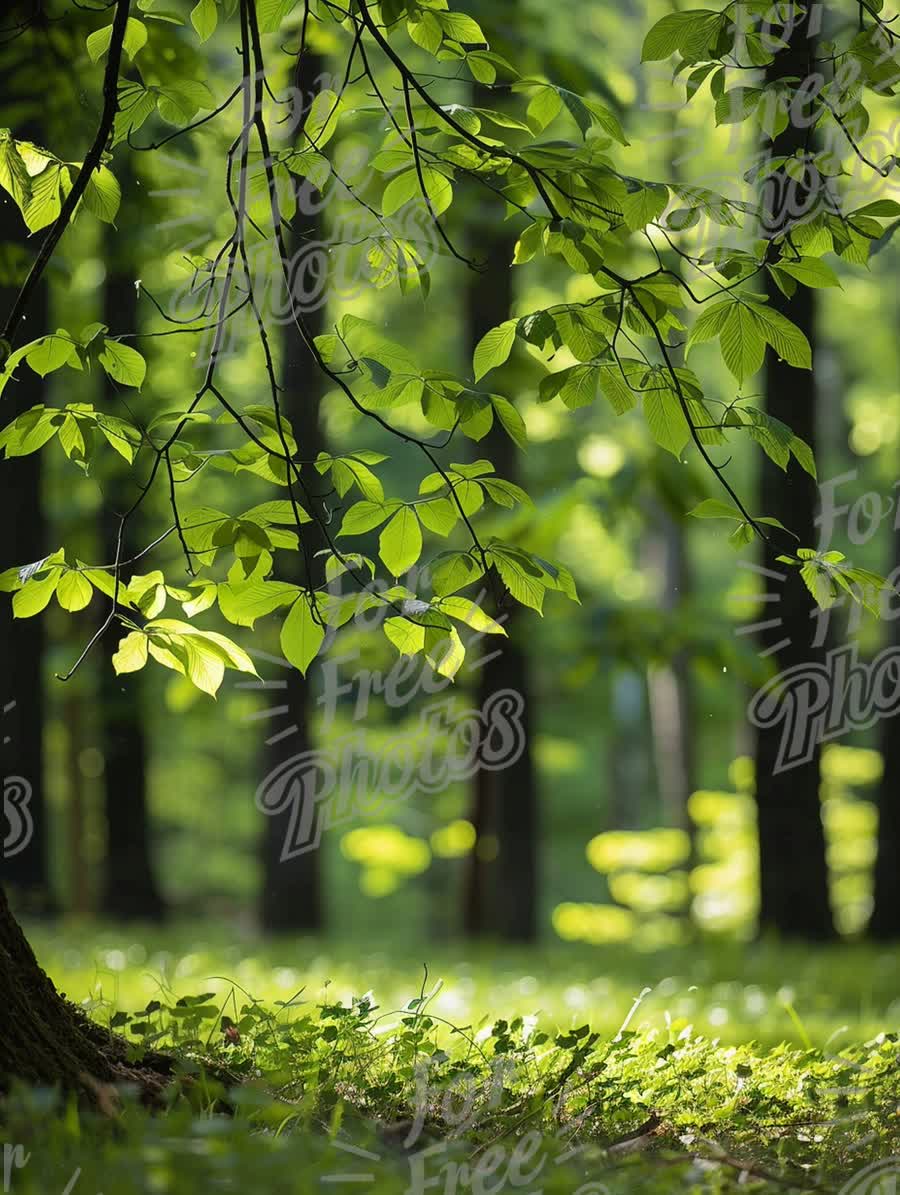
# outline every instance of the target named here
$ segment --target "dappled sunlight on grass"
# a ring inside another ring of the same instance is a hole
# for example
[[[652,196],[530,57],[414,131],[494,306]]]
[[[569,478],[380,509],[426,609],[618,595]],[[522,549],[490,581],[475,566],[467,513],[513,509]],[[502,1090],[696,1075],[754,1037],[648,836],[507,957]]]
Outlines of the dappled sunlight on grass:
[[[553,945],[528,951],[496,946],[421,946],[415,951],[391,941],[263,940],[218,926],[184,925],[160,931],[117,928],[55,930],[38,924],[28,928],[40,961],[70,998],[88,1002],[100,1017],[104,1006],[135,1010],[165,990],[177,996],[197,992],[199,983],[223,999],[234,986],[262,1001],[287,1000],[302,988],[304,1000],[347,1000],[371,989],[382,1008],[399,1008],[420,992],[428,966],[429,986],[444,981],[432,1008],[458,1024],[476,1024],[491,1017],[536,1014],[549,1031],[589,1021],[601,1033],[616,1033],[642,989],[649,988],[631,1026],[655,1029],[675,1020],[728,1042],[804,1043],[804,1034],[820,1049],[833,1038],[856,1042],[900,1025],[900,957],[895,949],[845,945],[822,949],[714,944],[638,952],[623,944],[605,948]]]

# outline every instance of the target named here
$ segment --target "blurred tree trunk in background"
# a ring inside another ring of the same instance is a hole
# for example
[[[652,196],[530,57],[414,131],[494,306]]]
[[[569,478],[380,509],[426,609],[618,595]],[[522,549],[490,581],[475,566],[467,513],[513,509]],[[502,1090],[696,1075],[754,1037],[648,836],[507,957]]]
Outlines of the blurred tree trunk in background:
[[[694,787],[694,728],[690,659],[682,649],[669,661],[651,666],[648,673],[648,701],[652,731],[657,788],[667,824],[689,830],[688,801]],[[691,583],[685,529],[682,521],[657,504],[653,513],[654,530],[649,535],[645,551],[645,562],[656,570],[662,581],[660,608],[668,617],[690,596]]]
[[[900,713],[882,722],[880,732],[883,761],[883,772],[878,799],[879,813],[877,855],[875,871],[874,906],[868,929],[869,934],[876,939],[886,941],[900,941]],[[891,645],[900,652],[900,621],[896,607],[892,604]],[[894,534],[894,558],[891,571],[900,567],[900,527]]]
[[[88,804],[84,773],[81,764],[81,753],[86,746],[82,716],[85,704],[84,687],[78,683],[84,677],[76,676],[68,684],[76,688],[67,687],[63,697],[62,712],[66,735],[65,769],[66,779],[66,842],[67,876],[66,893],[67,913],[77,916],[86,916],[95,910],[87,848]]]
[[[760,868],[760,930],[808,940],[834,937],[820,796],[820,745],[816,744],[811,760],[786,770],[776,771],[783,727],[781,723],[757,731],[755,762]],[[777,624],[760,629],[759,645],[780,672],[795,665],[822,663],[825,650],[815,645],[815,604],[796,569],[779,564],[776,557],[796,546],[796,540],[785,541],[775,529],[762,549],[763,580],[769,591],[781,594],[776,605],[764,607],[763,620]],[[816,482],[792,460],[786,473],[766,456],[762,463],[759,510],[792,528],[803,547],[816,545]],[[765,355],[766,412],[785,423],[815,450],[817,394],[815,373],[787,366],[770,348]],[[817,211],[823,197],[818,185],[804,189],[778,170],[770,174],[763,202],[767,236],[780,233],[804,211]],[[814,75],[815,40],[807,26],[807,16],[798,14],[786,50],[779,52],[767,73],[767,82],[788,77],[806,79]],[[815,362],[815,291],[801,286],[789,300],[767,274],[767,292],[770,304],[799,327],[811,342]],[[771,145],[772,157],[806,151],[810,133],[792,113],[787,127]]]
[[[107,838],[104,877],[100,906],[104,915],[117,919],[159,921],[165,910],[154,870],[148,798],[148,752],[146,728],[146,677],[141,673],[117,677],[110,660],[123,631],[116,620],[108,629],[97,657],[98,680],[97,691],[99,721],[104,762],[103,795]],[[125,461],[111,447],[103,453],[100,480],[103,497],[100,519],[103,563],[115,562],[121,513],[130,507],[137,496],[136,479]],[[103,320],[114,334],[132,334],[139,326],[135,267],[126,256],[107,258]],[[136,181],[125,160],[117,170],[123,197],[117,218],[120,252],[139,243],[140,231]],[[123,549],[125,559],[145,547],[142,535],[143,520],[140,509],[128,522],[128,537]],[[112,412],[128,419],[128,410],[119,408],[113,397]],[[98,385],[115,386],[98,371]],[[118,399],[125,400],[132,393],[119,390]],[[105,617],[106,603],[100,613]]]
[[[651,756],[648,750],[648,732],[649,716],[647,679],[642,669],[630,665],[621,659],[613,657],[608,662],[610,672],[607,738],[609,767],[606,787],[609,829],[645,829],[653,816],[651,796],[652,783]]]
[[[509,615],[503,625],[509,638],[485,637],[470,654],[467,664],[481,654],[493,657],[479,669],[476,703],[480,709],[500,690],[511,689],[523,696],[524,749],[518,760],[498,772],[478,771],[472,780],[472,810],[469,816],[479,835],[468,862],[463,922],[467,936],[491,933],[508,940],[532,941],[538,934],[539,793],[533,755],[533,703],[527,647],[528,619],[534,616],[511,602],[503,612]],[[470,354],[484,333],[509,317],[512,305],[512,258],[516,237],[502,225],[487,245],[490,224],[486,221],[476,223],[478,236],[471,237],[475,259],[487,258],[485,272],[470,275],[467,298],[467,342]],[[491,430],[478,446],[478,454],[492,461],[499,476],[517,483],[518,450],[496,418]],[[490,859],[492,842],[496,841],[497,855]]]
[[[688,802],[695,785],[695,726],[691,662],[689,653],[682,649],[671,660],[650,669],[648,676],[648,697],[658,795],[669,824],[686,830],[693,837],[693,827],[688,812]],[[648,554],[662,581],[661,607],[668,618],[691,599],[693,588],[688,543],[687,512],[692,506],[681,478],[676,481],[664,453],[658,453],[657,487],[659,495],[652,512]],[[670,151],[667,155],[667,178],[682,182],[679,109],[670,109],[664,118],[668,127]],[[684,366],[683,340],[674,328],[669,335],[669,358],[677,366]],[[668,268],[680,278],[683,260],[670,250],[663,255]]]
[[[324,927],[320,847],[289,859],[282,859],[282,850],[287,839],[292,811],[289,805],[282,813],[265,816],[262,840],[263,883],[260,912],[263,928],[271,932],[318,931]],[[317,264],[327,271],[320,246],[327,235],[319,208],[323,197],[306,182],[301,188],[288,242],[293,265],[290,272],[294,303],[311,335],[319,335],[325,325],[324,287],[330,280],[326,271],[320,280],[316,274]],[[311,462],[326,448],[320,420],[321,375],[296,325],[286,313],[282,341],[282,410],[294,429],[303,462]],[[284,689],[275,693],[275,703],[288,707],[289,733],[274,733],[263,743],[260,764],[263,779],[291,757],[313,750],[314,664],[306,677],[294,667],[288,671]],[[279,578],[295,584],[324,584],[323,562],[314,555],[328,546],[317,521],[303,526],[304,550],[280,554]],[[308,50],[298,61],[295,84],[306,112],[314,99],[317,81],[326,67],[321,55]],[[303,464],[300,471],[307,492],[294,492],[299,504],[309,507],[309,495],[323,494],[328,486],[311,464]],[[291,310],[281,277],[268,279],[272,292],[284,295],[286,312]],[[302,149],[307,143],[301,123],[296,146]],[[272,268],[277,271],[281,265],[273,257]],[[296,799],[304,801],[308,795],[301,791]]]
[[[11,856],[2,855],[2,878],[17,905],[34,913],[48,911],[52,904],[48,871],[48,806],[46,801],[43,738],[45,722],[44,681],[44,617],[14,620],[8,594],[0,604],[0,739],[5,800],[16,801],[30,793],[26,810],[34,826],[28,845]],[[0,466],[0,499],[3,515],[0,531],[0,571],[41,559],[49,550],[41,493],[42,453],[4,460]],[[31,263],[32,253],[22,250],[26,230],[19,210],[5,191],[0,190],[0,311],[8,311]],[[25,410],[46,399],[46,382],[23,363],[4,393],[3,426]],[[49,324],[47,288],[42,284],[30,299],[24,336],[27,340],[30,328],[45,329]],[[32,124],[21,129],[18,135],[41,142],[40,129]],[[5,815],[0,826],[0,839],[13,832]],[[10,840],[9,851],[17,845]]]

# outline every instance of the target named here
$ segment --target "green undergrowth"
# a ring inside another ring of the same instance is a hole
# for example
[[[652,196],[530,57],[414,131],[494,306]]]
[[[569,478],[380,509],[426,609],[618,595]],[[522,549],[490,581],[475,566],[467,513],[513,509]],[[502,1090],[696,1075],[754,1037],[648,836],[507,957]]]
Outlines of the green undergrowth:
[[[347,943],[303,966],[313,944],[256,944],[253,970],[228,975],[226,949],[216,958],[215,941],[154,968],[151,940],[143,964],[127,963],[129,946],[121,931],[103,931],[93,941],[41,931],[33,935],[57,983],[130,1041],[135,1062],[147,1047],[175,1052],[181,1072],[165,1112],[150,1115],[126,1090],[120,1116],[98,1116],[45,1092],[16,1092],[4,1110],[7,1189],[15,1193],[271,1192],[356,1191],[494,1195],[509,1191],[592,1194],[639,1191],[824,1190],[856,1195],[893,1195],[900,1169],[900,1078],[894,955],[865,950],[801,951],[745,948],[733,991],[722,976],[741,956],[716,947],[666,957],[621,955],[618,978],[600,999],[591,983],[613,971],[611,958],[593,954],[437,951],[444,968],[397,961],[369,967],[366,955]],[[746,1010],[746,989],[781,1007],[788,1031],[781,1042],[761,1041]],[[677,1009],[682,982],[706,974],[689,994],[706,1016],[685,1017]],[[505,1004],[482,1002],[484,992],[512,997],[515,975],[537,981]],[[110,1001],[110,950],[124,954],[116,1003]],[[728,1038],[707,1028],[711,1011],[729,1007]],[[154,989],[148,1000],[123,1001],[145,983]],[[292,971],[304,974],[295,989],[279,991]],[[871,969],[866,1009],[859,1004],[867,966]],[[576,986],[594,996],[573,1009]],[[646,985],[627,988],[637,971],[644,971]],[[325,961],[333,965],[334,981],[321,979]],[[467,1001],[447,999],[460,986]]]

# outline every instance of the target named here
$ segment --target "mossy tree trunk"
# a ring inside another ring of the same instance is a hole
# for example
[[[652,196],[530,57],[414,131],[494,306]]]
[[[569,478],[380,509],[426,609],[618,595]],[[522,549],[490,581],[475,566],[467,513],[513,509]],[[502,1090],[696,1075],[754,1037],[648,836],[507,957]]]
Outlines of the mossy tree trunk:
[[[157,1054],[146,1056],[139,1065],[127,1063],[127,1043],[91,1020],[60,993],[38,963],[32,949],[10,909],[4,889],[0,885],[0,1091],[6,1090],[16,1081],[43,1086],[58,1086],[67,1090],[80,1091],[96,1100],[106,1085],[120,1082],[137,1084],[145,1099],[156,1101],[167,1082],[172,1065],[169,1059]]]

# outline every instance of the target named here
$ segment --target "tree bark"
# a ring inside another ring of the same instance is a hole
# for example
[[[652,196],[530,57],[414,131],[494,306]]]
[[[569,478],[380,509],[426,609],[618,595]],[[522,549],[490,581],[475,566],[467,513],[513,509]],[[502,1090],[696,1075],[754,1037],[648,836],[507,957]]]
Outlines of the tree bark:
[[[527,633],[527,614],[510,602],[505,608],[508,639],[498,637],[481,641],[483,652],[492,657],[480,670],[477,699],[480,709],[499,691],[510,688],[524,697],[523,727],[525,748],[516,762],[498,772],[478,771],[473,779],[471,819],[478,838],[469,859],[462,925],[468,937],[492,932],[506,940],[533,941],[538,933],[539,794],[532,750],[532,700],[529,663],[524,637]],[[512,304],[512,273],[509,267],[515,240],[503,227],[488,246],[485,272],[473,275],[467,298],[467,336],[470,352],[487,331],[509,317]],[[478,451],[492,461],[499,476],[516,482],[517,450],[497,420]],[[484,850],[494,837],[498,851],[493,859]]]
[[[682,649],[669,661],[651,666],[648,671],[647,686],[657,791],[667,825],[689,830],[688,801],[694,787],[694,730],[690,656]],[[690,595],[691,581],[685,530],[682,521],[657,502],[653,505],[651,513],[652,526],[647,535],[645,563],[654,568],[662,578],[661,609],[670,616]]]
[[[900,713],[881,724],[881,748],[883,759],[883,772],[878,799],[879,812],[877,858],[875,867],[873,912],[868,927],[869,935],[879,941],[900,941]],[[900,651],[900,621],[897,617],[898,611],[893,610],[891,646]],[[894,537],[894,569],[900,564],[900,527]]]
[[[6,1091],[14,1080],[40,1086],[61,1086],[67,1090],[79,1091],[102,1101],[102,1085],[127,1081],[138,1084],[145,1098],[154,1101],[160,1096],[171,1070],[171,1062],[159,1054],[148,1055],[139,1066],[126,1063],[127,1043],[89,1020],[81,1010],[61,996],[37,962],[33,952],[11,912],[4,889],[0,885],[0,1009],[3,1015],[0,1036],[0,1091]]]
[[[148,802],[145,678],[142,673],[117,677],[109,659],[123,633],[115,622],[104,637],[104,651],[98,658],[98,696],[104,759],[103,791],[107,835],[105,873],[100,907],[106,916],[127,921],[161,921],[165,912],[152,858],[152,838]],[[103,497],[101,532],[104,562],[114,562],[121,514],[131,506],[137,496],[136,479],[123,459],[111,448],[104,454]],[[134,333],[138,326],[138,302],[134,271],[128,258],[108,260],[104,297],[104,321],[114,333]],[[119,172],[123,198],[117,218],[122,245],[136,245],[141,223],[134,200],[135,177],[124,165]],[[139,551],[142,520],[139,509],[128,522],[130,541]]]
[[[14,620],[7,594],[0,610],[0,742],[4,788],[4,817],[0,825],[0,838],[10,838],[2,854],[2,879],[14,894],[17,905],[33,913],[48,912],[52,905],[48,868],[48,818],[43,757],[43,734],[45,719],[42,661],[45,641],[42,617]],[[0,536],[0,571],[39,560],[48,553],[47,530],[41,499],[42,453],[4,460],[0,464],[0,508],[4,511]],[[2,427],[26,410],[45,399],[45,382],[24,364],[4,393]],[[26,231],[21,215],[6,192],[0,192],[0,240],[20,244]],[[34,296],[28,315],[41,330],[48,324],[46,286],[40,286]],[[0,289],[0,311],[8,310],[18,289],[11,284]],[[20,816],[25,819],[25,834],[31,826],[27,844],[15,836]],[[21,135],[40,140],[39,130],[31,127]],[[12,270],[11,258],[5,265]]]
[[[280,813],[266,816],[262,839],[263,882],[260,914],[263,928],[271,932],[322,931],[324,924],[320,847],[292,858],[282,859],[282,851],[288,835],[292,811],[290,806]],[[284,324],[282,410],[296,431],[303,461],[311,462],[326,447],[320,421],[321,375],[294,322]],[[324,222],[319,210],[322,200],[317,189],[306,186],[301,189],[289,241],[294,267],[290,272],[295,301],[312,336],[319,335],[324,326],[324,291],[319,295],[315,287],[316,246],[324,239]],[[286,688],[277,692],[277,703],[287,706],[293,732],[283,737],[273,734],[264,742],[261,753],[262,777],[266,777],[295,755],[314,750],[312,722],[314,695],[312,680],[293,667],[286,675]],[[317,520],[303,527],[304,546],[299,553],[282,553],[279,559],[279,578],[299,584],[322,585],[325,571],[315,554],[327,546]],[[325,69],[322,57],[308,51],[299,59],[295,83],[305,107],[312,102],[317,81]],[[311,464],[301,465],[301,477],[311,496],[325,492],[321,477]],[[316,294],[308,304],[301,300],[308,284]],[[304,492],[295,493],[299,504],[307,507],[309,500]],[[298,148],[307,143],[300,128]],[[308,795],[301,792],[297,799],[303,802]]]
[[[819,793],[820,745],[816,744],[810,761],[778,771],[781,724],[757,732],[755,760],[760,872],[760,930],[810,940],[828,939],[835,936],[829,900],[827,859]],[[796,568],[782,566],[775,558],[797,542],[783,542],[775,531],[763,547],[762,562],[770,589],[778,591],[777,624],[760,630],[759,648],[769,654],[779,672],[799,664],[814,665],[824,661],[823,648],[814,645],[814,603]],[[761,467],[761,512],[778,519],[797,535],[801,546],[815,546],[816,483],[793,461],[786,472],[766,457]],[[767,413],[785,423],[815,450],[817,394],[815,372],[791,368],[770,349],[766,356],[765,382]],[[777,236],[797,221],[800,210],[815,211],[820,195],[801,191],[779,171],[772,176],[770,197],[764,200],[767,237]],[[778,53],[767,73],[769,82],[791,76],[803,79],[811,76],[815,42],[803,16],[790,34],[789,48]],[[767,294],[771,307],[785,315],[805,333],[815,353],[815,293],[802,285],[789,300],[767,275]],[[799,126],[793,111],[787,129],[772,143],[772,156],[789,155],[806,148],[809,131]],[[765,622],[776,620],[767,607]]]

